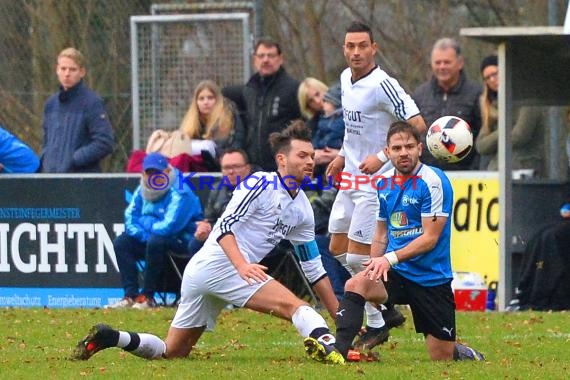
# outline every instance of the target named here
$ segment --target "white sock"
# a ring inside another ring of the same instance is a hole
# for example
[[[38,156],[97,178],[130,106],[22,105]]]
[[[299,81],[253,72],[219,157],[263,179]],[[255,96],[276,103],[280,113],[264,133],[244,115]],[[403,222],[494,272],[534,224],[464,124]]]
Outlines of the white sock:
[[[367,302],[366,301],[365,308],[367,318],[367,322],[366,325],[370,327],[376,328],[380,328],[384,326],[385,324],[382,314],[376,307],[373,303]]]
[[[124,349],[128,347],[134,339],[138,338],[140,341],[136,347],[131,347],[126,351],[134,355],[147,359],[160,359],[166,351],[166,345],[164,341],[155,335],[144,333],[132,333],[121,331],[119,331],[119,340],[116,346]]]
[[[355,274],[352,268],[348,265],[347,260],[347,253],[345,253],[338,255],[334,256],[337,261],[339,261],[342,266],[348,271],[351,276],[354,276]]]
[[[305,338],[309,337],[310,333],[314,330],[318,328],[323,328],[328,329],[326,322],[323,317],[312,308],[308,306],[304,305],[298,308],[295,312],[292,317],[292,322],[295,327],[301,336]]]
[[[358,273],[364,270],[365,268],[364,263],[370,259],[370,255],[364,255],[348,253],[346,259],[347,263],[352,269],[353,273]]]
[[[119,340],[117,344],[117,347],[122,348],[126,347],[131,341],[131,337],[129,333],[124,331],[119,331]]]

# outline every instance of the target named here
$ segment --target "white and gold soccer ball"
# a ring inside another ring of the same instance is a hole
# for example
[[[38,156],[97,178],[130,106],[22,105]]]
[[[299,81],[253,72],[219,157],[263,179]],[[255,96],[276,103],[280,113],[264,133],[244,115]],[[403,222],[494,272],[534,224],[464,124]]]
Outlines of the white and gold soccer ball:
[[[432,123],[427,131],[426,141],[428,149],[435,158],[451,163],[459,162],[467,156],[471,150],[473,145],[473,136],[469,124],[461,118],[454,116],[443,116]]]

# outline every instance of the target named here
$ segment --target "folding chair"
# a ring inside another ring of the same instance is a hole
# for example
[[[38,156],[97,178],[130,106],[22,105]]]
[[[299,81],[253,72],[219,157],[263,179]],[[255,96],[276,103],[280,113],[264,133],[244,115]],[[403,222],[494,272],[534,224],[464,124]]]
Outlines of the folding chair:
[[[182,277],[185,267],[190,260],[191,256],[179,254],[169,250],[167,253],[167,263],[165,267],[155,293],[155,300],[159,305],[172,307],[177,305],[180,298],[180,290]],[[137,264],[139,271],[139,284],[142,284],[145,265],[146,264],[144,260],[139,260]]]

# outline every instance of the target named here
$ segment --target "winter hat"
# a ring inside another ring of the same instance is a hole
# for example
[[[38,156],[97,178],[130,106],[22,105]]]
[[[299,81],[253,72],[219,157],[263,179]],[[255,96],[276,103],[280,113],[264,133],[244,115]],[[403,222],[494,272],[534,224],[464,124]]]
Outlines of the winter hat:
[[[331,86],[325,94],[324,96],[324,100],[334,105],[338,108],[342,106],[341,99],[341,89],[339,84],[338,84]]]
[[[480,72],[483,72],[484,69],[489,66],[498,66],[498,59],[497,55],[489,55],[482,60],[480,68]]]

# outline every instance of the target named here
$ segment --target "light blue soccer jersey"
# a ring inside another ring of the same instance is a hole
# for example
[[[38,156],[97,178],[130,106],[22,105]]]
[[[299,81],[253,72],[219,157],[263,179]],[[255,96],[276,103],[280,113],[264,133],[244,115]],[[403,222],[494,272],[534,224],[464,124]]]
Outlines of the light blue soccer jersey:
[[[422,222],[422,217],[447,217],[446,224],[435,247],[431,250],[404,262],[399,263],[392,268],[404,277],[424,286],[434,286],[447,282],[452,279],[450,252],[451,220],[453,204],[453,191],[449,180],[443,172],[439,169],[422,164],[416,175],[404,182],[402,177],[395,176],[394,168],[384,174],[384,178],[377,183],[377,192],[380,205],[379,209],[378,220],[387,222],[389,244],[385,252],[395,251],[404,247],[423,233]]]

